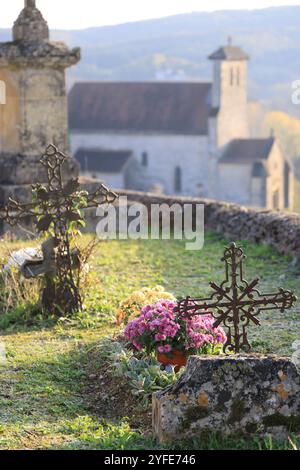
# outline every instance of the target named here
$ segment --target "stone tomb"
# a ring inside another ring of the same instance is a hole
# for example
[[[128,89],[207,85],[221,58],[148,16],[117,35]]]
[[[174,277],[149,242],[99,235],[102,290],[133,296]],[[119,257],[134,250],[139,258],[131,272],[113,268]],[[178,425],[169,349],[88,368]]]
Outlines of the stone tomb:
[[[290,433],[300,431],[300,375],[292,361],[288,359],[275,356],[252,355],[212,356],[190,356],[185,372],[176,383],[153,395],[153,428],[161,443],[168,443],[200,436],[207,433],[220,433],[224,435],[236,434],[241,435],[257,435],[261,436],[272,435],[275,440],[285,440]]]

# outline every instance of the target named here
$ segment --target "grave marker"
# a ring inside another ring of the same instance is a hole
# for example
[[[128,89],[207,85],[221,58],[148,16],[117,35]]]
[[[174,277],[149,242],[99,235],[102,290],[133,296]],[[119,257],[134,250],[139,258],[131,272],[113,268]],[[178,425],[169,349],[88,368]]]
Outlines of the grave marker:
[[[74,276],[74,270],[79,267],[80,260],[79,253],[72,252],[70,241],[71,236],[70,227],[76,229],[85,223],[81,210],[96,207],[103,204],[115,202],[117,195],[101,184],[96,191],[90,193],[80,188],[78,178],[71,179],[64,184],[62,176],[62,167],[68,157],[59,151],[54,145],[50,145],[46,150],[45,154],[41,157],[40,162],[47,170],[47,184],[36,184],[32,186],[33,199],[31,203],[23,204],[11,198],[4,208],[2,218],[13,227],[17,225],[24,219],[29,217],[33,218],[38,232],[52,235],[42,244],[43,262],[39,261],[27,262],[26,267],[27,273],[45,274],[45,287],[42,298],[44,309],[50,312],[58,310],[62,313],[68,313],[80,310],[82,306],[79,288]],[[38,268],[43,268],[39,272]]]
[[[224,352],[233,352],[238,353],[243,350],[251,350],[247,335],[247,329],[250,323],[260,326],[260,322],[257,317],[262,311],[279,309],[282,313],[286,310],[292,308],[297,299],[292,291],[281,289],[274,293],[260,293],[258,289],[259,279],[255,279],[249,283],[244,279],[243,268],[245,257],[242,247],[237,247],[233,242],[225,250],[222,260],[225,265],[225,279],[219,286],[215,282],[209,283],[213,291],[210,297],[202,299],[195,299],[188,297],[178,303],[178,311],[184,316],[204,315],[210,312],[216,320],[214,327],[222,325],[227,328],[227,341],[224,347]]]

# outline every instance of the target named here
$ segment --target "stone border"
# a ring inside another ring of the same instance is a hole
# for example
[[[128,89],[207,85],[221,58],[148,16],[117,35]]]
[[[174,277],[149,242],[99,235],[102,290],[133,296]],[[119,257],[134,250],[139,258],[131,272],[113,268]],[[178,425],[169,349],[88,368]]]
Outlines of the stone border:
[[[262,210],[257,210],[229,203],[206,199],[183,197],[173,197],[128,190],[115,190],[119,196],[126,196],[129,202],[136,202],[141,203],[150,208],[151,204],[168,204],[166,205],[178,204],[182,205],[187,204],[204,204],[205,208],[205,226],[206,230],[211,230],[221,235],[229,241],[241,241],[246,240],[253,243],[263,243],[268,245],[275,249],[281,254],[291,256],[296,260],[300,257],[300,214],[289,212],[281,212]],[[98,220],[95,211],[89,211],[85,232],[94,232]],[[7,232],[17,233],[2,223],[0,218],[0,236]],[[94,187],[95,182],[82,181],[83,185],[88,189]],[[28,188],[20,186],[20,190]],[[9,186],[2,186],[3,190]],[[22,237],[22,232],[17,235]],[[27,227],[31,226],[30,222]]]
[[[296,258],[300,255],[300,214],[296,213],[264,210],[257,210],[229,203],[206,199],[183,197],[173,197],[127,190],[117,190],[116,192],[121,196],[127,196],[129,201],[133,201],[141,203],[149,207],[152,204],[178,204],[182,205],[187,204],[205,204],[205,228],[220,234],[230,241],[245,240],[255,243],[264,243],[272,247],[282,254],[292,256]]]

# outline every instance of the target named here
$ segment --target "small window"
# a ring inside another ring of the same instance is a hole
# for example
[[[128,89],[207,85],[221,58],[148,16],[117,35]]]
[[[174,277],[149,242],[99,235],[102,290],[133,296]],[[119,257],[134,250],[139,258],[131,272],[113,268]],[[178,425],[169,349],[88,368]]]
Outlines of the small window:
[[[279,192],[277,189],[275,192],[274,190],[273,197],[273,209],[275,210],[279,210]]]
[[[180,193],[182,190],[182,171],[180,167],[176,167],[175,170],[175,182],[174,186],[175,192]]]
[[[234,70],[231,66],[230,73],[230,85],[233,86],[234,84]]]
[[[290,193],[291,173],[291,169],[288,163],[286,161],[284,168],[284,192],[285,208],[289,208],[290,206]]]
[[[237,68],[237,86],[240,86],[240,70],[241,69]]]
[[[148,165],[148,154],[147,152],[143,152],[142,155],[142,165],[145,167],[149,166]]]

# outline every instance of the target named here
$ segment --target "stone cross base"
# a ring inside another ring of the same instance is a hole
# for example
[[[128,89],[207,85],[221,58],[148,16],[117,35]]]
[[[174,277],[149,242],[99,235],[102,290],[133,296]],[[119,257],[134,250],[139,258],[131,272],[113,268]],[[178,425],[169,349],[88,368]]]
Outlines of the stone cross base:
[[[291,360],[274,356],[250,355],[236,355],[232,356],[190,356],[185,372],[176,383],[153,395],[153,425],[154,431],[161,443],[168,443],[203,435],[209,433],[248,435],[253,434],[263,436],[270,434],[277,440],[286,439],[290,433],[300,431],[300,375]]]

